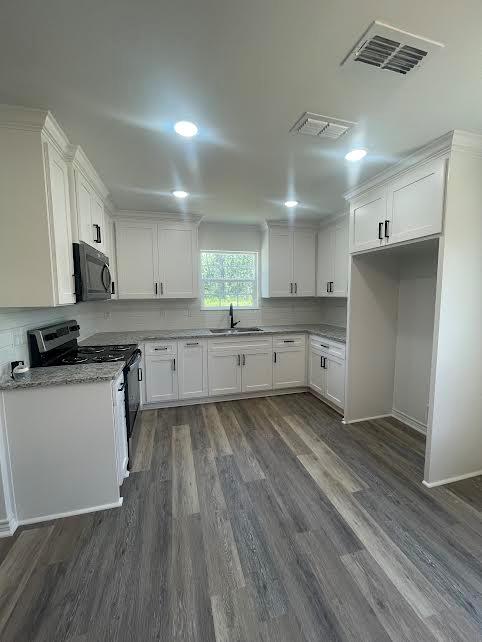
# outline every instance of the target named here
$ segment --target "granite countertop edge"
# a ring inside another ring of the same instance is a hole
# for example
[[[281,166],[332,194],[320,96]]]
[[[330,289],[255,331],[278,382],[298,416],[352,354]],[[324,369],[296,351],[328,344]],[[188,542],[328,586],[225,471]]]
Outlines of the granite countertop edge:
[[[24,378],[16,380],[9,377],[5,377],[0,380],[0,391],[4,391],[33,388],[79,384],[112,381],[118,377],[124,368],[124,362],[107,362],[109,363],[89,364],[85,364],[50,367],[32,368]]]

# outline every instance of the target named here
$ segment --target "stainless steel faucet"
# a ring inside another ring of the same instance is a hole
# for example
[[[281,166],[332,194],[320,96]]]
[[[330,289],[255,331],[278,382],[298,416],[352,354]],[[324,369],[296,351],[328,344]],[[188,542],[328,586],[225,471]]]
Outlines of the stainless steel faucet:
[[[234,322],[234,319],[233,306],[231,302],[229,310],[230,321],[230,325],[231,329],[235,327],[241,321],[238,321]]]

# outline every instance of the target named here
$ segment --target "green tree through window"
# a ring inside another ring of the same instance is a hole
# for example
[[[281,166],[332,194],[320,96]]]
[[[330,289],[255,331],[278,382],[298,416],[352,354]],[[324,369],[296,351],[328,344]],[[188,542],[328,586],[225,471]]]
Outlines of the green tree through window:
[[[201,306],[208,309],[227,308],[232,303],[234,307],[243,308],[252,308],[258,306],[258,291],[257,252],[239,252],[201,251]]]

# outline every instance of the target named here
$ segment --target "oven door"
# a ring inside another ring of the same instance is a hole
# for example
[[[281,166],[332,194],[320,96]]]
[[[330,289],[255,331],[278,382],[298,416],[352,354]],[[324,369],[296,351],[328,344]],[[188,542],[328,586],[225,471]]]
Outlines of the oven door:
[[[128,363],[124,371],[124,376],[126,385],[125,394],[126,416],[127,434],[129,450],[129,466],[130,466],[135,449],[134,445],[135,441],[135,424],[139,409],[140,403],[140,382],[141,378],[140,367],[140,363],[142,354],[140,350],[136,350],[133,356]]]
[[[103,254],[91,246],[83,242],[73,243],[74,259],[74,267],[76,294],[77,302],[82,301],[103,300],[111,298],[111,276],[109,268],[109,259]]]

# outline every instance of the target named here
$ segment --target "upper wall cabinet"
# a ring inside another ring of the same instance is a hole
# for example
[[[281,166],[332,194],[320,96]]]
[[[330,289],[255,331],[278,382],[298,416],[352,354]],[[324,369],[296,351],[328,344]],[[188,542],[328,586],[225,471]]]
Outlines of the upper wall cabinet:
[[[316,230],[309,228],[295,228],[284,225],[268,225],[263,238],[262,253],[262,297],[316,296]]]
[[[321,228],[318,234],[317,288],[317,295],[323,297],[347,297],[348,273],[348,262],[349,258],[348,249],[348,216],[345,215],[340,219],[326,225]]]
[[[80,146],[69,146],[69,172],[72,216],[72,224],[75,241],[79,240],[89,244],[105,254],[107,253],[107,240],[108,232],[104,218],[104,202],[108,195],[108,191]]]
[[[68,140],[50,112],[1,105],[0,110],[0,268],[0,307],[45,307],[75,303],[75,293],[73,272],[72,236],[69,193],[68,170],[64,155],[68,145]]]
[[[118,286],[118,298],[123,299],[190,298],[195,298],[198,294],[198,271],[197,228],[195,224],[167,221],[160,223],[150,220],[131,220],[116,222],[116,255]]]
[[[351,253],[403,242],[441,233],[443,220],[446,166],[447,161],[445,156],[429,160],[392,178],[381,185],[373,188],[350,200],[350,229],[349,236]]]

